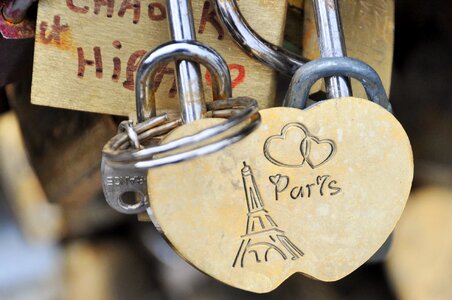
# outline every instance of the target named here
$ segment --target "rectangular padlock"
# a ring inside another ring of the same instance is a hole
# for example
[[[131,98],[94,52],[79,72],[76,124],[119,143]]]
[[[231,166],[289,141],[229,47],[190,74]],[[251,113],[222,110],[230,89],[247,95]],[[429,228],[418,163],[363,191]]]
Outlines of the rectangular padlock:
[[[134,76],[140,60],[148,50],[154,48],[168,40],[169,34],[167,27],[167,10],[164,0],[158,0],[149,2],[125,0],[93,1],[69,1],[39,0],[32,96],[32,103],[55,107],[126,116],[135,111],[134,90]],[[249,57],[238,48],[221,25],[210,0],[194,0],[193,5],[195,24],[198,40],[207,44],[216,49],[228,61],[236,94],[249,96],[259,100],[259,107],[268,107],[273,104],[276,82],[274,72],[268,67]],[[240,8],[252,27],[257,29],[261,35],[272,43],[282,44],[287,2],[277,0],[249,0],[240,2]],[[159,102],[158,111],[177,115],[178,107],[174,77],[174,68],[171,64],[159,71],[157,98],[169,100]],[[210,75],[202,68],[205,90],[210,90]],[[211,95],[210,91],[205,91],[204,95]]]

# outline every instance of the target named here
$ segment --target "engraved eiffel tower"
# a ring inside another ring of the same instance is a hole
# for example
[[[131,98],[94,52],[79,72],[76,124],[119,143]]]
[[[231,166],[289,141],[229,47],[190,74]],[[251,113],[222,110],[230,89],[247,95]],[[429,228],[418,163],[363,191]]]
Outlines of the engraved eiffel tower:
[[[239,266],[243,268],[246,262],[250,262],[254,261],[258,263],[269,261],[269,254],[273,251],[283,259],[297,260],[304,254],[298,247],[289,240],[284,231],[278,228],[278,226],[265,208],[251,169],[244,161],[244,166],[241,171],[242,175],[245,192],[248,213],[247,214],[247,219],[246,234],[242,236],[242,241],[233,263],[233,267]]]

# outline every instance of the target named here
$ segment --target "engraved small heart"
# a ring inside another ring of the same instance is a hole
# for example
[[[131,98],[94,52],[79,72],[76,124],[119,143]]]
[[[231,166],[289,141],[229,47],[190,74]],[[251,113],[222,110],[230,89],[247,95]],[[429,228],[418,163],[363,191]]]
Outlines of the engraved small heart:
[[[336,152],[336,148],[335,143],[331,140],[325,139],[321,140],[314,136],[308,136],[302,141],[300,149],[302,155],[309,166],[313,169],[317,168],[323,165],[329,161],[333,158]]]
[[[282,175],[278,174],[276,175],[270,176],[269,179],[273,185],[274,184],[276,186],[280,180],[281,176]]]
[[[275,187],[275,200],[279,200],[278,193],[282,192],[288,187],[289,183],[289,178],[288,176],[284,176],[280,174],[279,174],[268,177],[270,181]]]

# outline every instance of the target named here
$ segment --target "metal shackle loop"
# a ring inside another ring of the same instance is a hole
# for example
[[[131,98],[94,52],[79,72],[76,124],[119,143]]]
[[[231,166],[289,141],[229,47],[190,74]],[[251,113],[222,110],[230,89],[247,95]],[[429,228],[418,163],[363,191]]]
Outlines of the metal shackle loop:
[[[302,57],[284,49],[267,41],[252,29],[241,13],[236,0],[214,0],[217,13],[220,18],[235,42],[249,55],[263,63],[266,64],[279,72],[288,76],[292,76],[299,67],[310,61]]]
[[[306,108],[310,90],[313,85],[316,81],[325,77],[338,76],[345,76],[353,78],[361,82],[365,89],[367,95],[370,100],[386,109],[392,113],[392,107],[389,101],[380,78],[376,71],[367,64],[359,60],[347,57],[339,57],[335,58],[321,58],[310,62],[299,68],[295,74],[291,82],[282,106],[299,108],[303,109]]]
[[[222,22],[235,42],[245,53],[259,61],[278,71],[280,73],[292,77],[299,68],[309,61],[309,60],[274,44],[266,40],[253,30],[241,13],[236,0],[214,0],[217,13]],[[341,24],[338,0],[313,0],[314,12],[316,21],[320,53],[322,57],[341,57],[346,55],[345,45],[345,41]],[[348,78],[339,77],[334,78],[326,78],[325,81],[328,94],[333,97],[348,96],[352,94]]]
[[[135,87],[136,93],[136,105],[138,122],[142,122],[151,117],[156,116],[155,90],[153,81],[159,68],[167,64],[172,61],[181,60],[193,61],[204,65],[208,70],[212,76],[212,80],[213,100],[226,99],[232,97],[232,86],[230,74],[227,64],[218,52],[207,46],[195,41],[186,41],[182,42],[170,42],[162,45],[145,55],[137,71]],[[147,90],[149,90],[149,96],[147,96]]]

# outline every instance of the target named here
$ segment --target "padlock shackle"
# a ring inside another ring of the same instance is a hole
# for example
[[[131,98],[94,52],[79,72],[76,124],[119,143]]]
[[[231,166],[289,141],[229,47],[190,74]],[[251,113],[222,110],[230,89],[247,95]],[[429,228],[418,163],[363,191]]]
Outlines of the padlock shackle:
[[[292,77],[299,68],[309,61],[309,60],[271,43],[266,40],[253,30],[241,13],[236,0],[214,0],[217,13],[223,23],[238,46],[247,54],[274,69],[280,73],[287,76]],[[338,4],[338,0],[313,0],[314,12],[316,23],[320,51],[322,57],[342,57],[346,55],[344,39]],[[348,78],[340,77],[325,78],[327,92],[330,97],[349,96],[352,94],[350,83]]]
[[[346,48],[341,19],[338,0],[312,0],[313,4],[316,27],[317,31],[318,43],[321,57],[346,57]],[[335,76],[331,77],[325,78],[326,91],[329,98],[337,98],[341,97],[352,96],[352,91],[349,78],[342,76]]]
[[[162,45],[145,55],[137,71],[135,87],[136,93],[136,105],[138,122],[142,122],[151,117],[156,115],[155,91],[154,80],[159,68],[173,61],[180,60],[194,61],[203,65],[207,68],[211,75],[212,79],[213,100],[226,99],[232,97],[232,85],[230,73],[227,64],[218,52],[207,46],[195,41],[186,41],[184,42],[170,42]],[[185,109],[182,106],[181,110]]]
[[[375,103],[392,112],[392,107],[389,101],[381,80],[377,72],[367,64],[359,60],[347,57],[339,57],[337,58],[321,58],[310,62],[301,67],[295,74],[291,82],[283,104],[283,106],[303,109],[307,107],[307,102],[311,88],[317,80],[327,77],[336,76],[345,76],[353,78],[361,82],[365,89],[368,98]]]
[[[175,73],[178,96],[181,109],[181,118],[184,123],[189,123],[201,119],[206,111],[206,108],[201,70],[199,64],[189,61],[175,61]],[[170,35],[172,41],[196,41],[196,31],[194,23],[192,4],[190,0],[166,0],[166,9]]]
[[[216,11],[221,20],[236,43],[243,51],[252,57],[274,69],[280,73],[290,77],[303,65],[309,60],[282,48],[267,41],[252,29],[241,13],[236,0],[215,0]]]

